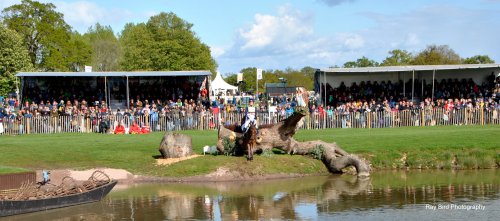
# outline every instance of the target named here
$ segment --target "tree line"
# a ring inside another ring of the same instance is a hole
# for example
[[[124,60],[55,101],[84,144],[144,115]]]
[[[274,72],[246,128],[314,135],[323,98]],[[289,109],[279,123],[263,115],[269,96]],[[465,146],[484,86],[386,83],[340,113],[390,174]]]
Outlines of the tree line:
[[[94,71],[167,71],[190,70],[209,70],[215,74],[217,65],[211,54],[210,48],[198,38],[192,28],[193,24],[184,20],[173,13],[162,12],[149,18],[148,22],[138,23],[128,23],[119,34],[115,34],[111,27],[97,23],[82,34],[74,30],[65,22],[63,14],[56,11],[55,5],[50,3],[42,3],[32,0],[22,0],[22,2],[3,9],[0,16],[0,96],[15,90],[15,74],[20,71],[83,71],[85,65],[91,65]],[[357,60],[344,63],[344,68],[383,66],[414,65],[459,64],[474,64],[495,63],[486,55],[478,55],[462,59],[453,49],[446,45],[431,45],[421,51],[414,54],[405,50],[397,49],[390,51],[388,56],[380,63],[363,56]],[[289,86],[304,86],[309,90],[313,89],[313,77],[316,69],[307,66],[298,70],[290,68],[282,70],[267,70],[263,72],[263,79],[259,83],[259,91],[264,91],[266,83],[279,83],[285,80]],[[240,71],[244,77],[244,83],[239,86],[244,91],[254,91],[256,84],[256,67],[247,67]],[[236,73],[230,73],[226,80],[229,84],[238,85]]]
[[[405,50],[395,49],[389,52],[389,56],[387,57],[380,63],[363,56],[355,61],[349,61],[343,64],[343,68],[367,67],[388,66],[418,65],[424,65],[469,64],[485,64],[496,63],[487,55],[477,55],[467,58],[463,58],[447,45],[430,45],[418,53],[414,54]]]
[[[414,54],[405,50],[395,49],[388,52],[389,55],[381,62],[370,59],[364,56],[354,61],[349,61],[344,63],[343,68],[371,67],[386,66],[424,65],[468,64],[483,64],[496,63],[488,55],[476,55],[471,57],[465,58],[460,57],[453,49],[446,45],[430,45],[418,53]],[[268,70],[263,72],[263,79],[259,83],[259,91],[264,91],[265,87],[264,83],[281,83],[280,78],[286,79],[289,86],[304,86],[307,90],[312,90],[314,84],[313,80],[315,69],[311,67],[307,66],[299,70],[288,68],[284,70]],[[243,75],[244,82],[241,86],[242,91],[254,91],[256,86],[256,68],[245,68],[240,71]],[[227,82],[234,85],[238,85],[237,78],[237,74],[230,74],[226,79]],[[341,68],[338,66],[330,66],[330,68]]]
[[[20,71],[47,71],[76,72],[83,71],[86,65],[92,66],[94,71],[169,71],[192,70],[209,70],[214,74],[218,66],[211,55],[210,48],[198,38],[192,28],[193,24],[189,23],[173,13],[162,12],[149,18],[148,22],[140,23],[128,23],[120,33],[116,35],[110,26],[102,25],[98,23],[92,26],[83,34],[79,33],[67,24],[62,13],[56,11],[55,5],[51,3],[42,3],[32,0],[24,0],[19,4],[13,5],[2,10],[0,17],[0,96],[15,90],[15,74]]]

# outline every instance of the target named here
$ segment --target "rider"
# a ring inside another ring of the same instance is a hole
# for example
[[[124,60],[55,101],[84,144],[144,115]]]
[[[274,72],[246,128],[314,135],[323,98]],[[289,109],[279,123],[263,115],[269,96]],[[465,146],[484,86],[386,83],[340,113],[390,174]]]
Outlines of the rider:
[[[242,125],[242,129],[245,134],[248,130],[250,126],[250,123],[253,122],[258,129],[256,117],[256,106],[255,108],[253,99],[250,99],[249,103],[246,109],[245,117],[244,118],[244,122]]]

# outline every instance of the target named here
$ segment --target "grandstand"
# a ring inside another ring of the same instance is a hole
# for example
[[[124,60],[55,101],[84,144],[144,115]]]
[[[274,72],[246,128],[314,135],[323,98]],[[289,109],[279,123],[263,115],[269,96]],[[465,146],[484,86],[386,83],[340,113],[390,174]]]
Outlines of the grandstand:
[[[20,78],[20,100],[38,102],[48,100],[65,101],[77,99],[80,100],[84,99],[90,103],[95,102],[105,102],[107,106],[114,109],[121,108],[129,108],[130,100],[135,99],[164,100],[169,99],[173,100],[180,99],[198,99],[200,90],[204,87],[208,90],[210,85],[205,83],[211,75],[211,71],[157,71],[153,72],[20,72],[16,76]]]
[[[350,86],[354,84],[359,85],[363,82],[379,83],[384,82],[400,83],[398,90],[394,95],[396,97],[402,97],[417,101],[425,97],[435,98],[436,86],[436,82],[448,83],[465,80],[467,81],[471,80],[477,85],[492,84],[495,78],[500,72],[500,64],[462,64],[458,65],[426,65],[404,66],[371,67],[355,68],[338,68],[318,69],[315,74],[315,92],[321,94],[322,102],[327,103],[327,99],[332,90],[341,87]],[[426,94],[429,90],[430,94]]]

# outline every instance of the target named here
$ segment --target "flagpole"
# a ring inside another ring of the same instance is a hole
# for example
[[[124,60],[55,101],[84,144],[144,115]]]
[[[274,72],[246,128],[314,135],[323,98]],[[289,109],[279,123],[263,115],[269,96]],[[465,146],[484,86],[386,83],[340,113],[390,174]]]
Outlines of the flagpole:
[[[258,85],[259,79],[262,79],[262,74],[263,70],[261,69],[256,69],[256,100],[258,100]]]
[[[258,75],[258,71],[257,69],[256,83],[256,101],[258,101],[258,80],[259,82]]]

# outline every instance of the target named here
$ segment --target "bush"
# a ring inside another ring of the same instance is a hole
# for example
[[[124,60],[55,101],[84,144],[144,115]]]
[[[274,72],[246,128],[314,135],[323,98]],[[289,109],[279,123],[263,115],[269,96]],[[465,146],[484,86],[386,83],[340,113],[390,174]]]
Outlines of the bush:
[[[322,145],[316,145],[309,153],[313,158],[318,160],[322,160],[324,152],[324,146]]]
[[[262,153],[262,156],[270,158],[274,156],[274,153],[272,149],[266,149],[268,150],[264,150]]]
[[[235,142],[231,142],[231,141],[228,137],[224,137],[222,141],[222,144],[224,148],[224,152],[226,156],[231,156],[235,155],[236,148],[234,147],[236,146]]]

